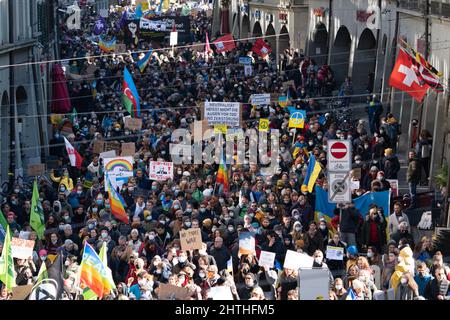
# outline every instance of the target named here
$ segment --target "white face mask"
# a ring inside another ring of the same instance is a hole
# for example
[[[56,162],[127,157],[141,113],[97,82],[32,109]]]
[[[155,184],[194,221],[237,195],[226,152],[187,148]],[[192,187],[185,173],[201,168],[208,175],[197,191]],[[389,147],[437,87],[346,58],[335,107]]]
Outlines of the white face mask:
[[[65,265],[67,268],[70,264],[70,262],[69,261],[65,261]]]
[[[342,285],[337,285],[335,286],[336,290],[340,291],[341,289],[342,291],[343,286],[342,288]]]
[[[186,262],[187,258],[183,256],[182,256],[178,258],[179,262],[183,263]]]

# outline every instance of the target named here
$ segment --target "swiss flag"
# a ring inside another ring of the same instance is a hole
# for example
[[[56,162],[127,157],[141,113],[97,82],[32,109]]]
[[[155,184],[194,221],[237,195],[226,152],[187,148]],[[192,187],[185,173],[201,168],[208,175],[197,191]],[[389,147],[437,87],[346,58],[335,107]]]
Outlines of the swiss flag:
[[[77,151],[65,137],[64,138],[66,148],[69,158],[71,165],[71,166],[76,167],[79,169],[81,169],[81,167],[83,159]]]
[[[268,54],[269,54],[273,51],[272,50],[270,47],[263,39],[260,38],[256,40],[251,50],[263,58],[266,58]]]
[[[214,41],[213,44],[214,44],[216,48],[216,52],[219,53],[230,51],[236,47],[233,37],[231,34],[227,34],[227,35],[221,37]]]
[[[431,87],[425,83],[421,83],[417,76],[417,66],[413,62],[412,57],[403,50],[401,49],[398,56],[396,63],[390,77],[389,81],[389,85],[395,88],[407,93],[415,99],[416,101],[421,102],[427,91]]]

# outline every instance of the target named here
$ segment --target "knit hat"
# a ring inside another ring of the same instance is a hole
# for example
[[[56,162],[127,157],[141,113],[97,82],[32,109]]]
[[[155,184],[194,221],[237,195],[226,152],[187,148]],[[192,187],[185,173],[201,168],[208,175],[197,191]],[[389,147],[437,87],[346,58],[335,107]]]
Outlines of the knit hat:
[[[393,150],[392,148],[388,148],[384,150],[386,156],[391,156],[393,154]]]

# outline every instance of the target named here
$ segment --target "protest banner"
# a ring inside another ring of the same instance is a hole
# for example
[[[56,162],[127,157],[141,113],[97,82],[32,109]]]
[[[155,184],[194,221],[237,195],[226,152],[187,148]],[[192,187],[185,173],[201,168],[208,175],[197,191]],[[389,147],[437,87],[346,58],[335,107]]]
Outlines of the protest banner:
[[[299,289],[299,300],[329,300],[329,272],[328,268],[310,268],[308,269],[302,269],[299,273],[299,280],[300,284]]]
[[[341,247],[327,246],[326,253],[326,258],[329,260],[343,260],[344,254],[344,248]]]
[[[120,189],[124,183],[128,182],[129,177],[133,177],[133,157],[129,156],[125,157],[106,158],[103,160],[105,176],[107,175],[110,180],[113,187],[115,188],[119,187]],[[105,191],[107,191],[107,184],[105,184]]]
[[[255,254],[255,239],[254,235],[250,232],[241,232],[239,236],[239,251],[238,256],[244,255]]]
[[[198,249],[202,249],[202,241],[201,232],[200,228],[190,228],[192,229],[184,230],[180,230],[179,235],[180,235],[180,239],[181,249],[184,251],[190,251]]]
[[[121,146],[121,156],[134,156],[136,152],[135,149],[135,143],[133,142],[129,143],[122,143]]]
[[[11,239],[11,247],[12,257],[22,259],[27,259],[33,255],[33,250],[35,242],[35,241],[31,240],[27,240],[19,238],[14,237],[12,238]]]
[[[300,268],[311,268],[313,265],[314,259],[308,255],[306,254],[290,250],[287,250],[285,258],[284,266],[283,267],[285,268],[297,270]]]
[[[128,129],[132,131],[136,131],[141,130],[142,126],[142,119],[137,118],[125,117],[124,120],[124,125],[125,129]]]
[[[238,102],[210,102],[206,101],[204,107],[204,117],[208,122],[209,125],[223,124],[232,127],[239,127],[241,118],[240,103]]]
[[[261,251],[260,253],[259,262],[259,266],[263,266],[262,267],[266,266],[269,268],[273,268],[274,266],[275,256],[276,254],[272,252],[265,251]]]
[[[173,179],[173,162],[151,161],[150,160],[149,171],[149,178],[152,180],[160,181],[164,181],[169,179]]]
[[[46,165],[41,163],[39,164],[29,164],[27,170],[28,176],[39,176],[44,174],[46,169]]]
[[[255,106],[262,105],[270,105],[271,100],[271,96],[270,93],[266,93],[268,94],[252,94],[250,98],[250,101],[252,105],[257,105]]]

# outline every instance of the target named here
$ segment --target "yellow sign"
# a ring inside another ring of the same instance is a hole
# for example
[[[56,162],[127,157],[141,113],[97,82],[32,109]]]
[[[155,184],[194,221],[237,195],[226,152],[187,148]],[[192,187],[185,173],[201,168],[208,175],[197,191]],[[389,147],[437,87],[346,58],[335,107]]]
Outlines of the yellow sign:
[[[268,132],[269,130],[269,119],[263,118],[261,118],[259,122],[259,131],[264,132]]]
[[[215,125],[214,126],[214,134],[225,134],[226,136],[227,132],[227,125],[217,124]]]
[[[291,114],[289,120],[289,128],[304,128],[305,118],[306,118],[306,114],[304,110],[298,110],[291,112]]]

